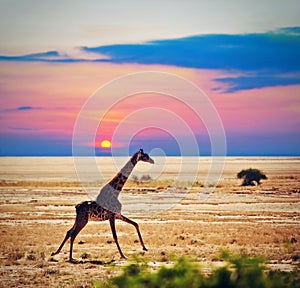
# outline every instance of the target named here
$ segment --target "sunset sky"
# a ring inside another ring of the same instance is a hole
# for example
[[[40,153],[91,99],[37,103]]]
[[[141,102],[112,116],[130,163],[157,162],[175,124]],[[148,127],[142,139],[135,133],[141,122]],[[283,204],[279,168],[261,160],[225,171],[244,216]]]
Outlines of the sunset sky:
[[[228,155],[242,156],[247,155],[300,155],[300,1],[233,1],[196,1],[166,0],[156,1],[78,1],[0,0],[0,95],[1,99],[0,116],[0,156],[71,156],[75,123],[86,102],[93,97],[102,103],[89,111],[87,125],[98,124],[92,143],[83,143],[88,147],[95,147],[95,155],[109,155],[112,149],[121,154],[143,148],[148,152],[157,149],[167,155],[196,155],[195,151],[188,147],[188,137],[194,137],[199,147],[199,155],[211,155],[211,140],[215,136],[205,119],[197,116],[194,110],[201,106],[201,114],[208,110],[203,105],[200,98],[194,97],[187,91],[186,99],[179,101],[173,97],[149,91],[146,78],[140,83],[141,93],[134,95],[124,95],[116,88],[104,100],[95,92],[109,83],[132,73],[148,71],[170,73],[182,77],[199,87],[215,108],[217,113],[212,117],[220,117],[226,137]],[[122,94],[122,100],[107,108],[110,98]],[[99,147],[103,140],[110,140],[112,147]],[[165,83],[169,87],[177,83]]]

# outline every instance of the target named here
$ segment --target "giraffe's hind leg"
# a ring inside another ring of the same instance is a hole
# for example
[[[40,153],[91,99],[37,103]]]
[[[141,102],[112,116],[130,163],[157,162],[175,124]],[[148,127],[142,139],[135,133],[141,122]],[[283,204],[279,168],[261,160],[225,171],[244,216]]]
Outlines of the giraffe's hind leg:
[[[73,244],[76,237],[79,233],[86,225],[88,222],[88,218],[84,219],[81,219],[81,220],[77,222],[76,220],[74,227],[74,228],[71,232],[70,236],[71,240],[70,241],[70,246],[69,261],[75,263],[76,261],[76,260],[72,258]]]
[[[70,237],[71,233],[74,228],[75,224],[70,230],[68,230],[64,239],[61,244],[57,250],[57,251],[51,253],[51,257],[52,256],[59,254],[65,243]]]
[[[64,245],[69,238],[71,238],[70,243],[70,248],[69,261],[72,262],[76,262],[76,260],[72,258],[72,254],[73,246],[74,241],[79,232],[85,227],[88,221],[88,219],[87,217],[81,218],[82,217],[77,217],[74,226],[69,230],[68,230],[64,239],[59,247],[56,252],[52,252],[51,255],[52,256],[59,254]]]
[[[139,239],[144,251],[148,251],[148,250],[145,246],[139,229],[139,225],[135,222],[124,216],[120,214],[117,214],[115,218],[130,224],[134,226],[136,228]]]

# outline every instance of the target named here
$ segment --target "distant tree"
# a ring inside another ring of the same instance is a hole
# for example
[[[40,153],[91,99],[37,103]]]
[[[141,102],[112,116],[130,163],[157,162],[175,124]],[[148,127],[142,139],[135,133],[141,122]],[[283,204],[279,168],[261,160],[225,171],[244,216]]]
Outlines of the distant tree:
[[[135,184],[139,184],[143,182],[147,182],[152,180],[152,177],[149,175],[143,175],[139,178],[138,176],[134,175],[132,175],[131,179]]]
[[[261,171],[257,169],[255,169],[249,168],[251,169],[242,170],[237,174],[237,178],[242,179],[244,179],[242,185],[243,186],[254,186],[256,181],[257,185],[260,185],[260,180],[263,179],[267,179],[267,176]]]
[[[142,175],[140,179],[141,182],[145,182],[153,180],[152,179],[150,175]]]
[[[136,184],[140,184],[138,183],[140,182],[138,176],[134,175],[131,176],[133,177],[131,177],[133,182]]]

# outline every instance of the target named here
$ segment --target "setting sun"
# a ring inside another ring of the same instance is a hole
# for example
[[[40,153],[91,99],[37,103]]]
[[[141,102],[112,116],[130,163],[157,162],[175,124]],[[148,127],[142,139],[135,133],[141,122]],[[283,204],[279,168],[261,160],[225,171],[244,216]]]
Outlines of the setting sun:
[[[111,142],[108,140],[103,140],[100,144],[101,148],[110,148],[111,146]]]

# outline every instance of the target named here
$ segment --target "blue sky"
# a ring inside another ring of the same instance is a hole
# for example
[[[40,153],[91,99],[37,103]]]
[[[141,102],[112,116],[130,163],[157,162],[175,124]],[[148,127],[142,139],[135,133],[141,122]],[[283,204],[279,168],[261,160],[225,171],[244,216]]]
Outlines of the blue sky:
[[[284,27],[299,27],[299,16],[300,4],[298,0],[278,1],[260,0],[258,4],[256,1],[215,0],[211,1],[193,0],[186,1],[182,0],[154,0],[150,2],[137,0],[123,1],[88,0],[83,2],[79,0],[25,0],[21,1],[15,0],[1,0],[0,21],[0,32],[1,38],[0,55],[21,55],[45,51],[57,50],[71,53],[73,48],[85,46],[92,47],[112,44],[139,43],[154,40],[176,38],[181,38],[194,35],[219,34],[239,34],[265,32]]]

